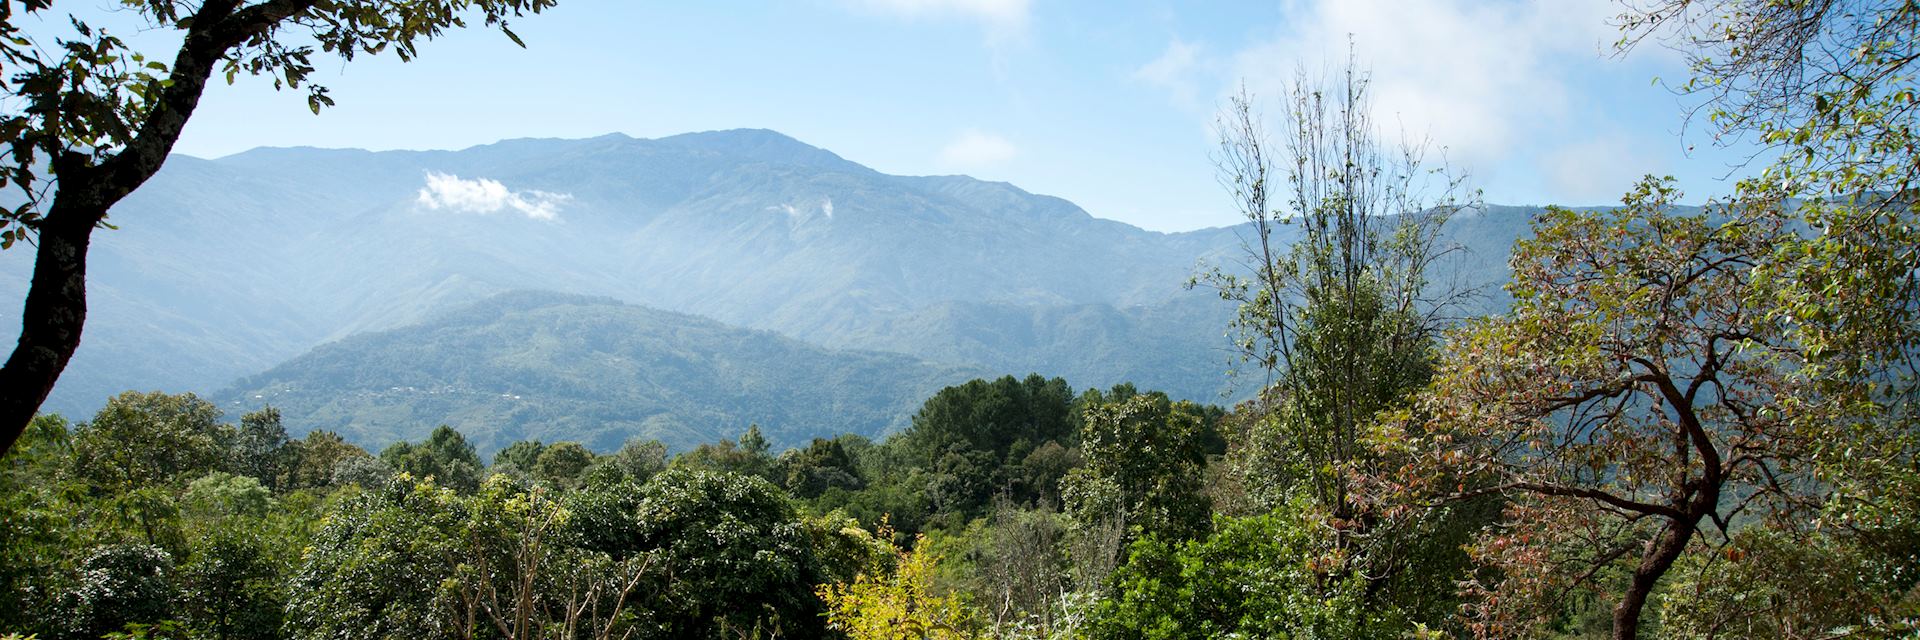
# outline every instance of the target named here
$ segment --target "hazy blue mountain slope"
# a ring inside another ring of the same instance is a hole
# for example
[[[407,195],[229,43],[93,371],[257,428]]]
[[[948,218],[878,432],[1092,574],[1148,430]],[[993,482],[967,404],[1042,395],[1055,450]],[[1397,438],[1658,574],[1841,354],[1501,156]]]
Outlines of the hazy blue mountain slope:
[[[844,335],[833,344],[896,351],[908,351],[940,361],[978,363],[996,372],[1016,375],[1030,371],[1043,371],[1081,385],[1080,381],[1131,381],[1142,387],[1202,401],[1219,402],[1230,388],[1228,346],[1222,335],[1233,310],[1216,299],[1197,294],[1192,298],[1158,305],[1121,308],[1096,304],[1044,306],[1005,303],[953,302],[930,306],[899,317],[887,326]]]
[[[89,317],[82,345],[49,405],[63,411],[97,406],[109,395],[129,388],[212,389],[229,382],[237,373],[262,369],[312,345],[312,337],[327,332],[332,319],[315,313],[307,300],[286,296],[274,286],[289,274],[288,265],[275,258],[325,223],[304,214],[314,201],[307,186],[292,181],[230,172],[213,162],[177,156],[167,164],[167,180],[155,180],[114,212],[109,220],[122,228],[95,233],[89,273]],[[0,324],[15,332],[33,258],[32,247],[18,245],[0,254]],[[352,207],[354,197],[325,198]]]
[[[906,177],[883,174],[774,132],[742,129],[645,140],[616,135],[580,140],[513,140],[456,151],[259,149],[211,161],[180,156],[112,213],[120,228],[99,233],[90,273],[92,314],[84,341],[48,408],[87,415],[110,394],[127,388],[210,391],[326,342],[421,321],[437,311],[506,291],[536,289],[605,296],[840,348],[882,349],[993,372],[1061,374],[1086,387],[1133,380],[1196,399],[1215,400],[1224,388],[1224,303],[1181,287],[1198,262],[1231,260],[1240,240],[1232,228],[1163,235],[1095,217],[1064,200],[961,176]],[[1461,228],[1458,238],[1486,259],[1461,274],[1502,278],[1507,245],[1525,227],[1526,211],[1494,208]],[[421,202],[430,175],[448,175],[499,190],[491,196],[468,194],[467,206],[434,208]],[[0,253],[0,296],[18,301],[32,256],[18,249]],[[509,204],[552,204],[553,219],[533,219]],[[16,303],[0,305],[0,323],[15,324]]]
[[[326,345],[265,372],[244,378],[216,399],[232,413],[267,404],[280,408],[291,426],[334,430],[374,450],[398,439],[420,439],[442,422],[460,428],[484,454],[520,439],[579,440],[598,450],[614,450],[629,436],[657,438],[678,449],[736,435],[757,422],[776,446],[798,445],[817,434],[850,432],[878,436],[902,428],[921,400],[940,388],[983,374],[980,370],[932,365],[900,354],[824,349],[764,331],[741,329],[693,316],[627,305],[608,299],[539,292],[511,292],[482,300],[403,328],[358,335]]]

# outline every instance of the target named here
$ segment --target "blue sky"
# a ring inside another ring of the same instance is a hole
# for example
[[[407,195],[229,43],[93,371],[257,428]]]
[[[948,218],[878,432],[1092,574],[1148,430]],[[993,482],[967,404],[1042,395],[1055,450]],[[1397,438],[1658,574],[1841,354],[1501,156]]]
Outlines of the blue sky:
[[[562,0],[557,10],[515,24],[529,48],[520,50],[497,33],[472,28],[423,46],[423,57],[407,65],[393,58],[323,61],[315,79],[331,88],[339,106],[315,118],[297,93],[276,93],[258,78],[212,87],[176,150],[212,158],[259,146],[303,145],[381,149],[459,148],[515,137],[587,137],[615,131],[641,137],[740,127],[772,128],[882,171],[904,174],[963,173],[1073,200],[1095,215],[1158,230],[1184,230],[1236,222],[1213,174],[1211,120],[1226,96],[1243,81],[1276,114],[1277,98],[1295,69],[1326,70],[1343,58],[1350,33],[1361,62],[1374,72],[1378,119],[1427,136],[1496,204],[1609,204],[1641,173],[1676,174],[1693,202],[1728,190],[1722,180],[1738,155],[1713,149],[1704,129],[1683,132],[1683,103],[1653,78],[1684,79],[1679,58],[1657,47],[1612,57],[1614,4],[1606,0],[1307,0],[1283,2],[1052,2],[1048,0],[801,0],[789,2],[636,2],[625,0]]]

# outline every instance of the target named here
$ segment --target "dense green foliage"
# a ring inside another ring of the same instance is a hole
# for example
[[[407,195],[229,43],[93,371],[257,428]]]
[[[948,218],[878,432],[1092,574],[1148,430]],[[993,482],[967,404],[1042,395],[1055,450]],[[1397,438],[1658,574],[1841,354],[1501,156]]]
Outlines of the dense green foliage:
[[[1028,475],[1025,462],[1039,448],[1076,442],[1073,393],[1061,379],[1046,380],[1036,375],[1019,382],[1009,376],[992,382],[977,380],[936,393],[915,415],[912,426],[902,434],[902,449],[918,467],[928,470],[927,490],[934,510],[970,518],[980,514],[995,494],[1019,501],[1030,502],[1044,495],[1058,495],[1058,477],[1046,477],[1044,469]]]
[[[928,545],[961,547],[979,572],[940,565],[965,584],[1000,590],[1017,603],[976,619],[1016,624],[1057,618],[1058,590],[1068,585],[1065,516],[1058,512],[1062,479],[1079,472],[1083,437],[1107,442],[1105,423],[1143,438],[1162,425],[1180,425],[1188,472],[1198,472],[1223,412],[1124,387],[1076,394],[1063,380],[1034,377],[972,381],[937,393],[915,415],[912,429],[878,444],[853,434],[776,452],[758,428],[669,457],[663,443],[636,439],[605,455],[573,442],[518,441],[502,448],[486,466],[460,431],[442,425],[421,442],[395,442],[375,457],[324,430],[291,440],[271,407],[226,424],[217,408],[193,395],[123,393],[85,424],[42,417],[4,468],[4,610],[0,629],[79,639],[122,630],[226,638],[707,637],[832,636],[821,588],[892,570],[897,545],[930,533]],[[1154,486],[1183,486],[1179,495],[1152,492],[1126,500],[1131,512],[1206,513],[1196,483],[1164,476]],[[1104,469],[1154,464],[1114,442],[1095,452]]]
[[[1326,557],[1328,537],[1317,533],[1315,523],[1296,510],[1283,509],[1261,515],[1224,521],[1214,534],[1191,542],[1148,537],[1133,545],[1129,562],[1114,575],[1113,597],[1103,604],[1090,635],[1099,638],[1212,638],[1235,635],[1242,637],[1379,638],[1400,635],[1403,612],[1369,604],[1366,581],[1357,575],[1332,572],[1317,564]]]
[[[1211,421],[1206,411],[1188,403],[1173,403],[1161,394],[1145,394],[1087,406],[1082,432],[1083,466],[1067,475],[1065,490],[1067,509],[1079,527],[1091,528],[1112,520],[1127,531],[1122,542],[1143,535],[1183,540],[1206,534],[1211,502],[1201,491]]]
[[[394,471],[410,474],[417,478],[434,479],[440,484],[458,491],[470,493],[478,488],[482,467],[480,458],[461,433],[442,424],[422,443],[396,442],[381,452],[380,460]]]

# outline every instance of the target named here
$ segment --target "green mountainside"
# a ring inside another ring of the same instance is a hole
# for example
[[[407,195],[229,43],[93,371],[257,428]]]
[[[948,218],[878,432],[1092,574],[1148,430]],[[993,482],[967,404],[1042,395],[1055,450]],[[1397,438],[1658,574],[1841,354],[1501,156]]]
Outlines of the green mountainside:
[[[441,422],[460,429],[486,455],[519,439],[580,441],[597,450],[612,451],[630,437],[657,438],[676,450],[735,436],[757,423],[777,448],[802,444],[818,433],[856,433],[875,437],[901,429],[920,401],[942,387],[982,375],[978,370],[933,365],[892,353],[826,350],[769,332],[735,328],[698,317],[623,304],[610,299],[525,291],[497,295],[403,328],[357,335],[325,346],[240,382],[216,398],[234,415],[263,403],[279,408],[292,422],[336,431],[357,444],[376,449],[396,440],[417,439]]]

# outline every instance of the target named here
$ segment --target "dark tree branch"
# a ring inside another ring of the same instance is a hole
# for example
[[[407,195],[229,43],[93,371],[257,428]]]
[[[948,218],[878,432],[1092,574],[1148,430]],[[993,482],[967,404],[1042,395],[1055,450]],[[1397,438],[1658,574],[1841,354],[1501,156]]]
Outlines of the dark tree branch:
[[[1534,482],[1520,481],[1502,484],[1445,496],[1443,502],[1456,502],[1486,495],[1497,494],[1517,489],[1541,495],[1584,498],[1593,500],[1634,513],[1681,519],[1687,515],[1674,507],[1631,500],[1601,490]]]

